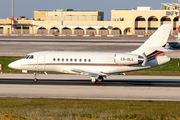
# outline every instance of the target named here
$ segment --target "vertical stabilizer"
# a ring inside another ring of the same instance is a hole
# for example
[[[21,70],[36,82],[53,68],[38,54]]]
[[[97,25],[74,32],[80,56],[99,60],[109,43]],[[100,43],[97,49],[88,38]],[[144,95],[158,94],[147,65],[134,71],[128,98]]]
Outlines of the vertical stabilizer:
[[[170,32],[172,25],[170,24],[164,24],[162,25],[151,35],[149,39],[147,39],[145,43],[144,43],[137,49],[131,52],[131,53],[141,55],[144,53],[147,55],[148,55],[157,50],[158,51],[169,51],[163,47],[166,43],[167,43]]]

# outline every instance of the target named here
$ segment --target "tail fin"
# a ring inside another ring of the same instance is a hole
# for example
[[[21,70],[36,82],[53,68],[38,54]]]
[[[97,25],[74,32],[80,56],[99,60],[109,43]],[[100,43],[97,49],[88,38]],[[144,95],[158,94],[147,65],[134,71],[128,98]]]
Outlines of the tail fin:
[[[168,39],[172,25],[170,24],[164,24],[162,25],[158,28],[159,29],[155,31],[153,35],[151,35],[149,39],[147,39],[145,43],[144,43],[137,49],[131,52],[131,53],[141,55],[144,53],[147,55],[153,54],[158,52],[167,51],[171,51],[165,48],[164,47],[168,40]]]

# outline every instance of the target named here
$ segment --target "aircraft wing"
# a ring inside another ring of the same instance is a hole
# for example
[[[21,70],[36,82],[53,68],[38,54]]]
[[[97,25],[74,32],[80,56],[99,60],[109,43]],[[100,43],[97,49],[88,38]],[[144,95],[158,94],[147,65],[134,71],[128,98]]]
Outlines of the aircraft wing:
[[[79,73],[82,75],[86,75],[95,76],[102,76],[106,77],[107,75],[107,74],[100,72],[91,70],[79,69],[71,69],[71,71]]]

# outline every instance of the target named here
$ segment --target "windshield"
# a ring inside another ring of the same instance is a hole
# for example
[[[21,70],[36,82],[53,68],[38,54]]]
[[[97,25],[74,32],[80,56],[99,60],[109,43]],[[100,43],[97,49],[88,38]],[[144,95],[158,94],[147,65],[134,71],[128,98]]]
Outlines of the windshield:
[[[33,59],[35,57],[32,55],[27,55],[22,59]]]
[[[22,59],[27,59],[29,55],[27,55]]]

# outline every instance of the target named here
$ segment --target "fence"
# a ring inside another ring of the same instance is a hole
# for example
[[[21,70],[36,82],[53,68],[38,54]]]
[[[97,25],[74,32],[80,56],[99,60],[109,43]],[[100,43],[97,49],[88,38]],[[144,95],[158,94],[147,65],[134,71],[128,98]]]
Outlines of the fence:
[[[120,35],[121,34],[120,30],[112,30],[111,33],[113,35]]]
[[[99,30],[99,34],[102,35],[108,35],[109,33],[109,31],[107,30]]]
[[[140,35],[144,35],[145,34],[145,30],[135,30],[135,34]]]
[[[178,31],[177,30],[173,30],[173,35],[178,35]]]
[[[0,29],[0,34],[3,34],[3,29]]]
[[[61,31],[61,35],[81,35],[85,35],[86,32],[86,35],[121,35],[121,31],[119,30],[110,30],[112,31],[106,30],[99,30],[99,34],[96,33],[98,33],[97,30],[85,30],[87,31],[81,30],[74,30],[74,33],[72,34],[72,30],[70,29],[66,29]],[[24,34],[29,35],[27,34],[42,35],[60,35],[60,31],[49,30],[43,29],[38,30],[33,32],[31,30],[27,29],[14,29],[14,32],[12,33],[7,29],[8,30],[0,29],[0,35],[6,34],[4,35],[11,34],[18,34],[22,35]],[[146,33],[146,31],[144,30],[135,30],[135,34],[138,35],[145,35]],[[151,35],[157,30],[149,30],[148,29],[147,34]],[[178,35],[178,31],[177,30],[173,30],[172,35]],[[126,34],[125,32],[124,34]]]
[[[84,35],[84,30],[75,30],[74,33],[76,35]]]
[[[64,29],[63,31],[62,29],[62,34],[67,35],[72,35],[72,31],[69,29]]]
[[[151,35],[157,30],[148,30],[148,34]]]

